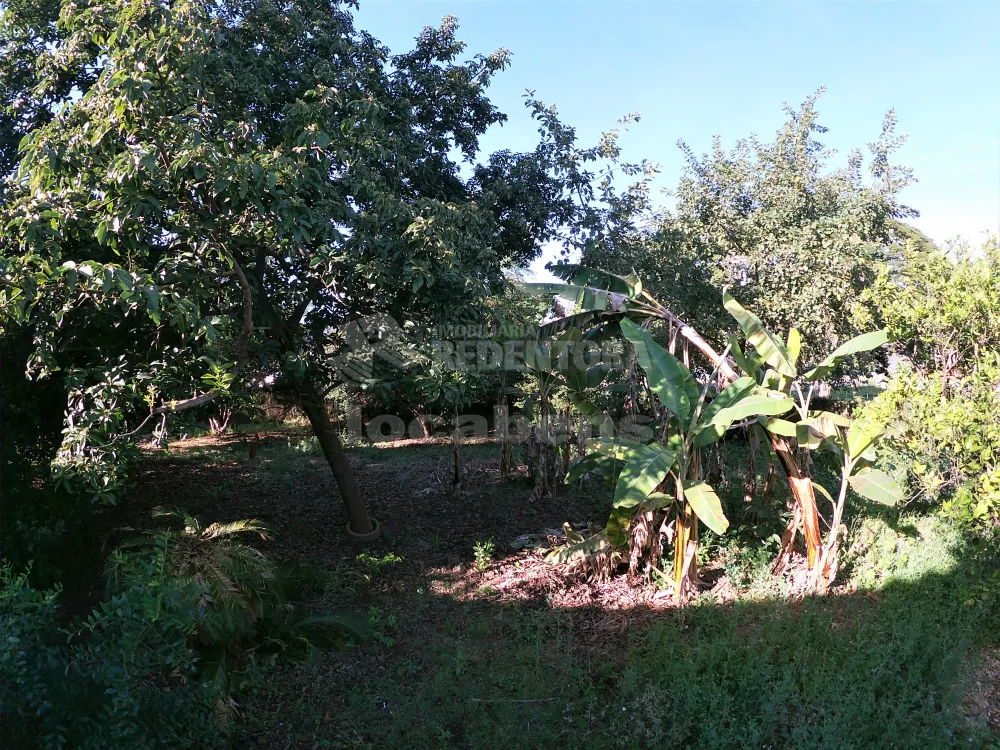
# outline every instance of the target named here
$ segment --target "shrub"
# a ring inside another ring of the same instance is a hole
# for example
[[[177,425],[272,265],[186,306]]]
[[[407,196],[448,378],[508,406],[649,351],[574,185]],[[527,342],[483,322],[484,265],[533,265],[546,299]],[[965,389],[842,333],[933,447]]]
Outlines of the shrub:
[[[175,579],[166,580],[162,588],[146,590],[133,586],[102,602],[89,616],[64,629],[59,627],[58,589],[39,591],[30,587],[27,572],[16,575],[5,565],[0,571],[0,710],[14,720],[11,740],[33,738],[41,748],[99,748],[210,747],[221,744],[221,736],[213,719],[213,696],[211,688],[195,679],[196,657],[189,643],[195,620],[195,610],[180,603],[190,601],[189,585]],[[146,571],[151,580],[159,573],[150,565]]]
[[[996,389],[1000,379],[1000,353],[980,354],[980,367],[963,378],[950,378],[938,373],[922,375],[907,369],[895,376],[885,391],[863,409],[864,413],[887,424],[887,437],[879,461],[909,487],[910,501],[940,506],[943,511],[961,520],[979,525],[992,524],[1000,518],[1000,396]]]
[[[291,599],[298,579],[293,571],[279,569],[264,554],[235,538],[244,533],[266,534],[254,520],[203,526],[194,517],[181,511],[159,514],[181,519],[183,529],[146,532],[113,554],[108,564],[108,594],[89,615],[60,628],[59,588],[43,591],[31,587],[27,572],[15,575],[7,564],[0,569],[0,712],[14,717],[14,735],[34,738],[45,748],[211,747],[221,745],[235,706],[231,688],[234,675],[252,670],[264,655],[282,654],[306,661],[321,647],[346,644],[349,634],[360,631],[351,621],[337,615],[314,615]]]

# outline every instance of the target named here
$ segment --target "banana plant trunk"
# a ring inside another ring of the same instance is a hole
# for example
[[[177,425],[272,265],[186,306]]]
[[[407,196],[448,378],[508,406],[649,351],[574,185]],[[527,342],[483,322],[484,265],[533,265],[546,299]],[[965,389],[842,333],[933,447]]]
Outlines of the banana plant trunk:
[[[675,526],[674,567],[674,585],[676,598],[682,605],[694,590],[697,577],[698,518],[690,504],[686,499],[681,478],[678,475],[675,487],[677,512]],[[700,472],[700,452],[696,449],[688,466],[688,478],[697,479]]]
[[[799,520],[801,520],[806,547],[808,567],[811,571],[821,560],[822,539],[818,519],[818,513],[813,484],[807,468],[800,465],[790,444],[781,436],[770,434],[772,446],[786,472],[795,504],[793,518],[782,541],[782,548],[774,569],[783,569],[791,553]]]
[[[794,451],[782,437],[769,433],[771,443],[788,476],[791,491],[795,501],[795,511],[790,534],[786,532],[782,550],[774,569],[783,568],[791,551],[799,518],[801,518],[806,545],[808,562],[811,569],[821,561],[822,540],[818,520],[818,514],[814,491],[808,470],[799,466]],[[732,382],[738,379],[739,375],[729,362],[711,347],[697,331],[667,310],[662,310],[662,316],[671,326],[671,331],[676,327],[685,340],[694,344],[719,370],[721,376]]]
[[[698,540],[698,521],[692,507],[686,500],[682,500],[678,505],[675,527],[674,568],[674,586],[676,599],[682,603],[686,601],[693,588],[693,581],[696,575],[696,556]],[[683,490],[678,488],[681,497],[683,498]]]
[[[755,432],[751,430],[748,443],[748,456],[744,486],[744,502],[748,504],[753,502],[757,492],[756,454],[758,446]]]

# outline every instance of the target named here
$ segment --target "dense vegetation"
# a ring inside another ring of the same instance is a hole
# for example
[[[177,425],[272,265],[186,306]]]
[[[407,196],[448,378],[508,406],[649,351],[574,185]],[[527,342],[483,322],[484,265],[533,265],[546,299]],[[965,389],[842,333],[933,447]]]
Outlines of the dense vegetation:
[[[549,105],[527,98],[539,135],[534,149],[481,154],[479,137],[507,118],[488,99],[489,82],[510,63],[504,50],[467,59],[452,17],[419,33],[413,51],[395,55],[354,24],[349,2],[252,0],[82,3],[18,0],[0,6],[0,380],[3,503],[0,576],[0,703],[4,739],[23,747],[209,747],[260,739],[260,746],[849,746],[986,744],[998,721],[977,678],[995,662],[1000,506],[1000,240],[940,247],[905,222],[918,214],[899,200],[912,172],[892,161],[901,142],[891,110],[872,144],[839,164],[823,144],[817,93],[787,113],[772,142],[754,137],[700,156],[689,150],[671,211],[651,200],[652,164],[623,161],[616,128],[587,146]],[[564,248],[554,284],[525,281],[524,270],[552,242]]]

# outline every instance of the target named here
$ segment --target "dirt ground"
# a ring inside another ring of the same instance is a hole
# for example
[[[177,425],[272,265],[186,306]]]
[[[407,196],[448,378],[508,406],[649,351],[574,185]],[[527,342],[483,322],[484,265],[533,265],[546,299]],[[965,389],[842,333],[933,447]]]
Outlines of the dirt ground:
[[[393,568],[394,587],[410,591],[424,586],[460,601],[523,602],[543,601],[549,606],[629,612],[673,607],[671,595],[652,586],[630,587],[621,575],[603,583],[565,575],[543,560],[549,548],[559,543],[564,521],[579,526],[605,520],[608,500],[602,488],[573,488],[533,504],[529,500],[531,486],[523,466],[513,477],[501,478],[496,445],[482,440],[462,447],[465,472],[460,491],[451,489],[451,443],[433,439],[394,441],[350,452],[350,459],[371,515],[382,525],[382,538],[369,546],[349,543],[343,531],[346,518],[330,470],[322,457],[295,447],[306,436],[278,431],[260,433],[260,446],[252,459],[242,436],[200,437],[172,443],[169,454],[151,452],[138,471],[127,514],[130,522],[141,525],[155,506],[182,507],[203,518],[220,521],[254,517],[272,529],[275,538],[263,548],[281,562],[304,564],[331,571],[355,561],[359,554],[377,555],[390,551],[403,560]],[[475,544],[493,541],[492,563],[482,572],[473,567]]]
[[[458,492],[451,487],[451,446],[442,440],[409,440],[355,448],[348,453],[365,500],[384,531],[379,541],[363,546],[350,543],[344,533],[346,517],[328,466],[306,432],[286,429],[261,431],[253,458],[250,449],[257,439],[240,435],[193,438],[172,443],[169,452],[150,451],[133,475],[136,485],[126,505],[107,511],[103,521],[109,547],[121,525],[148,527],[155,506],[181,507],[210,522],[254,518],[270,527],[275,537],[261,547],[278,561],[309,566],[321,582],[306,603],[318,610],[346,613],[367,620],[375,639],[342,653],[329,652],[313,665],[277,664],[254,684],[250,677],[236,735],[239,748],[281,748],[480,745],[462,734],[470,722],[495,720],[459,713],[450,726],[406,730],[419,708],[406,705],[407,694],[449,680],[461,683],[463,670],[480,670],[477,684],[488,696],[531,695],[532,685],[509,686],[498,670],[522,651],[547,671],[546,681],[558,683],[569,652],[576,663],[603,663],[611,676],[627,666],[630,650],[655,621],[683,631],[685,612],[675,607],[670,594],[651,585],[630,587],[622,574],[603,583],[565,576],[543,559],[567,520],[577,526],[606,520],[609,492],[602,486],[575,487],[532,504],[527,476],[501,477],[497,445],[487,441],[462,447],[465,474]],[[980,659],[961,705],[969,720],[1000,727],[996,658]],[[560,713],[545,698],[472,697],[475,707],[512,700],[528,722],[558,727]],[[726,612],[743,593],[718,565],[702,571],[707,584],[703,594]],[[844,586],[835,593],[848,595],[832,617],[833,627],[848,627],[867,599]],[[401,726],[377,735],[357,723],[383,722]],[[557,745],[577,746],[581,743],[555,731]],[[782,605],[793,617],[797,604]],[[592,720],[574,717],[575,727]],[[601,690],[599,682],[583,691]],[[427,732],[442,739],[428,742]]]

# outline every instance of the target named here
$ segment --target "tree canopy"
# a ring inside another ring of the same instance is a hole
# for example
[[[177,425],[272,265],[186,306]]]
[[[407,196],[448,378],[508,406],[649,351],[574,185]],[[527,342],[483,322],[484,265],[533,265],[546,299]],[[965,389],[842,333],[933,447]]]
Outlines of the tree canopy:
[[[2,219],[4,328],[31,329],[37,347],[30,364],[33,376],[64,372],[70,389],[68,428],[56,467],[62,480],[83,479],[97,497],[112,498],[121,485],[122,447],[115,437],[135,431],[134,414],[154,416],[204,402],[235,378],[277,380],[277,392],[305,408],[336,472],[345,500],[358,494],[322,404],[345,342],[345,324],[379,315],[423,325],[479,316],[481,299],[504,288],[506,269],[527,263],[552,236],[591,211],[588,160],[616,154],[613,134],[589,152],[578,148],[574,131],[561,125],[553,109],[528,100],[543,137],[534,153],[503,152],[477,162],[480,135],[506,118],[487,98],[487,86],[510,60],[504,50],[458,62],[464,51],[453,17],[419,34],[412,52],[395,55],[353,24],[349,6],[318,0],[282,4],[264,0],[220,3],[187,0],[173,4],[116,2],[94,5],[62,4],[26,3],[5,13],[3,46],[32,59],[32,65],[4,79],[8,139],[24,132]],[[369,521],[356,503],[351,523],[364,530]]]
[[[912,179],[910,170],[889,161],[904,139],[896,135],[896,115],[889,110],[877,139],[868,145],[868,181],[864,176],[865,159],[860,148],[851,151],[844,167],[829,169],[833,152],[819,139],[828,130],[820,123],[816,103],[821,90],[805,100],[799,108],[786,107],[787,120],[770,142],[751,135],[727,151],[717,136],[711,152],[699,156],[683,142],[679,142],[687,165],[675,191],[676,208],[656,215],[647,227],[610,252],[597,248],[584,254],[584,263],[627,274],[633,267],[661,300],[711,338],[722,341],[728,323],[718,304],[718,289],[730,285],[771,329],[799,328],[803,339],[803,356],[807,362],[855,334],[851,310],[858,294],[873,282],[877,267],[900,257],[913,230],[901,222],[917,213],[900,202],[899,194]]]

